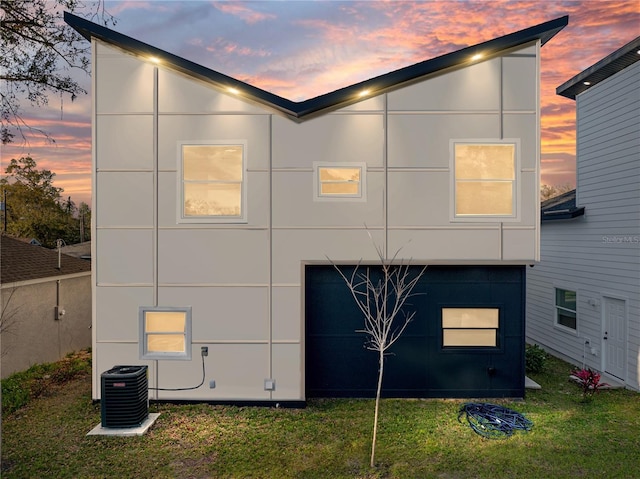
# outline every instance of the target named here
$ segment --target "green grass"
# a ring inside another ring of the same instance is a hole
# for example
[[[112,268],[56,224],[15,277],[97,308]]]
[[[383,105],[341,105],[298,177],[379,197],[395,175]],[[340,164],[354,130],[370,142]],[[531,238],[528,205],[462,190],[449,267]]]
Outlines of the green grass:
[[[47,387],[23,406],[10,413],[3,412],[2,478],[354,478],[451,479],[488,478],[640,478],[640,395],[626,390],[601,391],[591,402],[583,403],[580,389],[567,379],[572,366],[553,358],[548,359],[544,372],[531,375],[544,389],[528,392],[525,401],[490,400],[524,413],[534,424],[533,430],[501,440],[485,440],[456,419],[461,400],[382,400],[376,459],[377,468],[368,467],[373,411],[373,400],[311,400],[306,409],[284,409],[228,406],[152,404],[150,412],[161,412],[160,417],[146,435],[138,437],[85,436],[100,420],[100,406],[91,403],[89,361],[85,354],[75,365],[65,381],[47,383]]]

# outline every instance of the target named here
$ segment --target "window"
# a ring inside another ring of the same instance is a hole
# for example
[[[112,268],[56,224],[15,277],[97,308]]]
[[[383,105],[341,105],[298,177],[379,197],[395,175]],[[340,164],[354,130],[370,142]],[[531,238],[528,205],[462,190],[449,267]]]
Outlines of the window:
[[[366,182],[365,183],[366,164],[362,163],[318,163],[317,161],[314,165],[314,195],[317,200],[348,199],[359,201],[365,200]]]
[[[576,293],[577,292],[558,288],[555,289],[555,324],[576,331],[577,327],[576,300]]]
[[[498,347],[499,309],[495,308],[442,308],[442,321],[443,347]]]
[[[179,163],[179,222],[246,222],[246,203],[245,142],[230,142],[222,144],[180,144]]]
[[[140,359],[176,359],[191,360],[191,307],[180,308],[176,307],[140,307],[139,312],[140,334]]]
[[[518,142],[500,142],[475,143],[452,142],[453,150],[453,183],[452,187],[453,195],[453,217],[457,219],[461,218],[496,217],[517,217],[517,211],[516,194],[518,170],[517,166],[518,148]]]

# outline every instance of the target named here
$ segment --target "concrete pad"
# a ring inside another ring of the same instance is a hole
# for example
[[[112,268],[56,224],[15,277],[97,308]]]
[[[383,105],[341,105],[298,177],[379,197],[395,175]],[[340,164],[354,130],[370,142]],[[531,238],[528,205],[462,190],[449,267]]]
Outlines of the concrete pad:
[[[529,377],[525,376],[525,388],[528,389],[542,389],[542,387],[537,383],[531,379]]]
[[[148,417],[140,426],[128,428],[105,428],[100,424],[90,431],[87,436],[93,435],[114,436],[137,436],[144,435],[160,415],[160,413],[149,413]]]

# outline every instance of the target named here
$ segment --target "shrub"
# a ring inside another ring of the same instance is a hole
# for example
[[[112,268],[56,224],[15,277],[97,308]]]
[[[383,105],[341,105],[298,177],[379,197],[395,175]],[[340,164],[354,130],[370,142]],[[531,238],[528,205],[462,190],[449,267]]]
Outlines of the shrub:
[[[606,383],[600,382],[601,376],[599,373],[589,368],[585,369],[577,369],[572,372],[570,378],[574,379],[582,388],[583,401],[587,402],[591,400],[594,394],[604,387],[610,386]]]
[[[525,356],[526,372],[531,373],[539,373],[543,371],[545,366],[545,363],[548,358],[548,354],[542,348],[535,344],[533,345],[529,345],[526,347]]]

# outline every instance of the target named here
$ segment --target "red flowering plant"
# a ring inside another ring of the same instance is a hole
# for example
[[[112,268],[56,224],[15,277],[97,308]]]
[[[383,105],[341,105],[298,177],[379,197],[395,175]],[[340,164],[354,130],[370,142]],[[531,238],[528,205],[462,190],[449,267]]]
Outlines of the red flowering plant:
[[[583,397],[583,401],[587,402],[592,399],[593,395],[603,388],[609,386],[609,384],[600,381],[601,377],[600,373],[589,368],[577,369],[573,371],[570,377],[578,383],[582,389]]]

